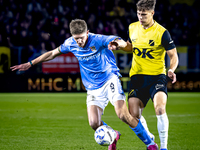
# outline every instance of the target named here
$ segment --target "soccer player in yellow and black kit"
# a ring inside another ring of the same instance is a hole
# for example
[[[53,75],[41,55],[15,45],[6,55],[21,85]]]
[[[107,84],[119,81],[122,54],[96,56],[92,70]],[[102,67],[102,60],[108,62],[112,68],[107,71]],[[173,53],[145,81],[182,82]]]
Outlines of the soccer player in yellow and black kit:
[[[178,65],[178,57],[175,45],[168,31],[162,26],[156,22],[153,18],[156,0],[139,0],[136,5],[137,5],[137,10],[138,22],[131,23],[129,26],[129,41],[125,42],[124,40],[120,39],[115,40],[110,43],[109,48],[111,50],[121,49],[129,52],[133,52],[132,67],[131,65],[130,74],[131,79],[130,86],[130,90],[128,96],[128,102],[129,110],[132,116],[136,116],[140,121],[144,127],[151,137],[155,137],[149,132],[145,119],[141,115],[143,110],[147,103],[150,98],[153,100],[155,110],[157,118],[157,127],[160,139],[160,143],[161,145],[160,150],[167,150],[168,131],[169,123],[168,118],[166,113],[167,93],[167,76],[172,80],[172,84],[176,82],[176,75],[174,72]],[[165,54],[167,53],[170,59],[170,68],[166,74],[165,61]]]

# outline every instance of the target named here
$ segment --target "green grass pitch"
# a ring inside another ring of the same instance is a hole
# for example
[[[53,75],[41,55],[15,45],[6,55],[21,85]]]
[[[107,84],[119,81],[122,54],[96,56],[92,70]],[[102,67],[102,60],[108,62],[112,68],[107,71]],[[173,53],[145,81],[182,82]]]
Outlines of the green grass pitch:
[[[0,93],[0,150],[106,150],[107,148],[97,144],[94,139],[94,132],[91,128],[88,123],[86,105],[86,93]],[[200,93],[189,93],[183,92],[181,93],[169,93],[167,108],[168,117],[170,122],[169,131],[168,150],[200,150],[199,140],[200,142]],[[106,107],[103,117],[102,117],[105,122],[113,128],[120,131],[122,135],[117,145],[117,149],[122,150],[146,150],[145,145],[141,142],[127,125],[118,119],[111,104]],[[159,144],[159,139],[157,131],[157,124],[152,102],[150,100],[142,115],[146,118],[150,130],[156,137],[155,141]]]

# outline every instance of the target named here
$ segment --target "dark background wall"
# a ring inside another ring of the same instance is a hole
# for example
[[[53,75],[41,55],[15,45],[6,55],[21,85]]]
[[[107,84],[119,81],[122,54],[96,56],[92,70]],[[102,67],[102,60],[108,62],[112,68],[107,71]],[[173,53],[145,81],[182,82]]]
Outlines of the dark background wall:
[[[128,39],[127,31],[128,25],[132,22],[137,21],[136,6],[137,0],[101,0],[97,1],[85,0],[60,0],[56,1],[38,0],[28,0],[24,1],[10,0],[0,0],[0,92],[6,92],[41,91],[84,91],[81,85],[80,77],[79,72],[73,67],[77,67],[77,63],[74,57],[70,55],[65,58],[63,62],[59,60],[49,63],[49,65],[66,66],[67,69],[60,71],[50,68],[46,69],[47,64],[39,64],[25,72],[11,72],[8,67],[18,64],[27,62],[48,51],[57,47],[64,42],[65,39],[71,36],[69,32],[69,24],[72,19],[79,18],[83,19],[87,22],[90,32],[109,35],[113,34],[120,36],[124,39]],[[169,83],[168,90],[175,91],[200,91],[200,79],[199,81],[200,70],[200,0],[157,0],[156,8],[154,18],[156,21],[168,29],[177,47],[180,60],[179,66],[176,72],[178,81],[174,86]],[[130,66],[132,55],[121,52],[115,54],[118,65],[124,78],[122,80],[124,89],[127,90],[128,80],[128,73]],[[70,82],[79,85],[78,89],[72,83],[72,89],[68,89]],[[169,60],[166,56],[166,67],[169,67]],[[68,77],[72,77],[70,81]],[[38,90],[39,85],[40,89]]]

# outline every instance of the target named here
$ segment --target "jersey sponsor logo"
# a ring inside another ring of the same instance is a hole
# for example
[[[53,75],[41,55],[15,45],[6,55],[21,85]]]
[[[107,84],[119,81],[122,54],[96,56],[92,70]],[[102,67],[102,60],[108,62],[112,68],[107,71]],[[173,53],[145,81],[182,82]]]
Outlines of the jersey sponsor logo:
[[[149,44],[150,46],[154,46],[155,43],[154,40],[149,40]]]
[[[173,42],[173,40],[168,43],[170,44],[174,43]]]
[[[164,87],[164,85],[162,84],[156,84],[155,89],[156,87],[156,91],[157,90]]]
[[[87,61],[95,59],[99,57],[100,57],[100,53],[96,53],[98,54],[90,55],[91,56],[78,57],[76,58],[80,61],[85,61],[83,60]]]
[[[151,54],[151,52],[155,51],[153,49],[149,49],[145,48],[141,49],[134,47],[133,50],[133,54],[134,52],[137,56],[141,56],[142,58],[146,58],[147,57],[151,59],[155,59],[154,58]]]

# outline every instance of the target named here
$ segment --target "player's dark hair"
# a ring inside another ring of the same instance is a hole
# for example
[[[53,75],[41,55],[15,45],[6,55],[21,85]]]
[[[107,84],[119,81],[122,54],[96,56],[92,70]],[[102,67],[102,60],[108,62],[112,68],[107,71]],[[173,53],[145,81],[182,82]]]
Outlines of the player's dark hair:
[[[72,35],[76,35],[81,34],[85,32],[87,32],[87,25],[85,21],[80,19],[76,19],[71,21],[69,27],[70,25],[70,32]]]
[[[137,10],[141,11],[148,10],[155,10],[156,0],[139,0],[136,5],[137,6]]]

